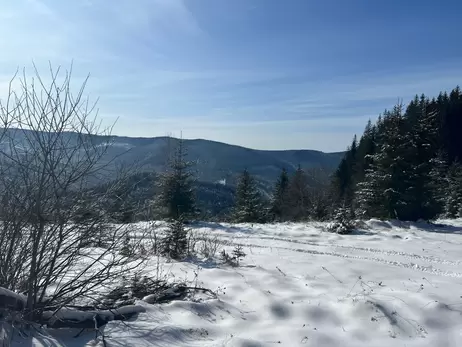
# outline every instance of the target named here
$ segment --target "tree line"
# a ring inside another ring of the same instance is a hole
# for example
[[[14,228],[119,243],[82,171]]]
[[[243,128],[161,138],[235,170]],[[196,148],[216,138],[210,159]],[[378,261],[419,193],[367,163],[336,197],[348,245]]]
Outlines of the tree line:
[[[380,218],[385,219],[394,218],[402,220],[431,220],[441,216],[452,218],[462,216],[462,138],[459,133],[462,128],[462,94],[460,88],[456,87],[450,93],[442,92],[435,98],[431,99],[425,95],[417,96],[405,107],[399,103],[379,116],[375,124],[369,121],[360,139],[354,138],[338,168],[333,175],[331,188],[333,201],[336,208],[344,208],[353,216],[360,218]]]

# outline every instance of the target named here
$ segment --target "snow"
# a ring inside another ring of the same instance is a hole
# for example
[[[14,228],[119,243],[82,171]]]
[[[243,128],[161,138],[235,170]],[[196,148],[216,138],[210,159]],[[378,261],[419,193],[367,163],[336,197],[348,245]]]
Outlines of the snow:
[[[168,304],[152,305],[142,301],[137,302],[145,311],[129,321],[111,321],[103,328],[107,346],[225,346],[229,347],[298,346],[441,346],[454,347],[462,345],[462,220],[438,221],[445,226],[393,221],[387,222],[372,220],[352,235],[341,235],[324,232],[325,225],[321,223],[296,224],[292,223],[260,225],[199,223],[190,227],[196,231],[223,239],[227,251],[231,252],[235,245],[242,245],[247,255],[237,268],[222,265],[217,261],[171,262],[161,259],[163,272],[178,279],[186,279],[217,292],[218,299],[198,295],[193,301],[174,301]],[[37,336],[30,340],[19,340],[16,345],[49,346],[103,346],[102,342],[94,341],[95,332],[87,332],[74,339],[69,331],[51,331],[49,337]],[[143,272],[154,277],[158,268],[157,258],[153,258]]]
[[[128,305],[126,306],[111,310],[87,311],[78,311],[78,310],[62,308],[56,312],[48,311],[43,312],[43,318],[47,320],[68,320],[79,321],[92,320],[96,314],[102,318],[106,320],[113,320],[115,315],[128,315],[136,313],[145,312],[145,308],[143,306],[135,305]]]
[[[134,147],[135,146],[129,143],[119,142],[105,142],[100,144],[96,147],[108,147],[106,146],[114,147],[118,147],[128,149],[130,149]]]
[[[5,288],[0,287],[0,296],[2,296],[10,298],[16,300],[14,301],[19,301],[23,303],[24,304],[26,303],[27,299],[24,295],[11,291]]]

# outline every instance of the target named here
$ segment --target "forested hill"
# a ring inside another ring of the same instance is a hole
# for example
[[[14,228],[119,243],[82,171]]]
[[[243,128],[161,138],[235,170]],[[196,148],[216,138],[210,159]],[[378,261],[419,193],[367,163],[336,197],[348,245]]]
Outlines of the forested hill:
[[[334,175],[333,188],[337,206],[348,208],[350,213],[359,217],[396,218],[404,220],[432,219],[441,215],[449,217],[462,217],[462,169],[461,165],[462,155],[462,90],[458,87],[449,93],[443,92],[431,99],[425,95],[417,96],[406,105],[399,104],[384,112],[375,124],[368,123],[363,134],[359,139],[355,137]]]
[[[287,169],[289,173],[295,172],[299,165],[306,169],[321,169],[327,174],[332,173],[339,163],[344,152],[332,153],[326,153],[314,150],[258,150],[207,140],[198,139],[194,140],[183,140],[186,155],[185,159],[194,163],[194,174],[199,181],[212,183],[221,182],[234,186],[237,178],[245,168],[255,176],[265,190],[270,189],[283,168]],[[168,165],[169,159],[174,151],[178,146],[179,139],[168,137],[138,138],[129,137],[92,135],[92,141],[98,144],[110,145],[101,161],[109,163],[111,167],[117,168],[122,166],[131,167],[137,172],[164,172]],[[19,144],[26,130],[22,130],[13,135]],[[78,135],[71,132],[63,132],[63,136],[67,136],[72,139]],[[28,145],[24,142],[22,148]],[[13,133],[15,129],[9,129]]]
[[[279,175],[282,168],[286,168],[290,172],[294,172],[299,165],[304,168],[321,168],[331,173],[339,163],[344,152],[328,153],[312,150],[285,150],[275,151],[257,150],[208,140],[198,139],[195,140],[183,140],[186,153],[186,159],[195,163],[194,170],[198,180],[206,182],[226,181],[231,184],[235,183],[236,177],[246,169],[261,180],[271,186]],[[130,164],[135,163],[150,171],[163,172],[167,164],[169,156],[178,145],[178,139],[165,137],[145,138],[134,138],[113,136],[110,157],[117,157],[117,161]]]

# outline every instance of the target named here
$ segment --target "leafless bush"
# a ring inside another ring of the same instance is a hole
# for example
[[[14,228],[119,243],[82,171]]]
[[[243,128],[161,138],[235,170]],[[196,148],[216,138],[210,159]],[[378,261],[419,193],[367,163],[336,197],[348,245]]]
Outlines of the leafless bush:
[[[216,255],[219,249],[223,244],[223,243],[219,238],[217,235],[212,236],[204,237],[201,242],[199,248],[199,253],[203,255],[204,257],[209,258],[214,258]]]
[[[143,237],[143,241],[141,249],[145,251],[147,255],[158,255],[160,250],[160,246],[159,244],[161,237],[159,234],[159,227],[158,223],[154,221],[149,221],[151,222],[147,222],[139,229],[141,233],[141,237]]]
[[[93,190],[91,183],[110,175],[113,179],[115,174],[105,156],[110,144],[107,137],[102,143],[96,135],[110,135],[110,129],[103,129],[94,115],[95,104],[90,104],[83,94],[87,79],[75,95],[71,93],[71,73],[67,71],[62,79],[59,69],[55,71],[50,67],[50,82],[46,84],[35,68],[35,78],[29,80],[25,74],[19,79],[13,78],[6,98],[0,104],[0,286],[18,292],[22,292],[27,296],[26,317],[32,320],[40,316],[44,306],[51,303],[62,306],[89,295],[99,288],[118,280],[120,276],[140,266],[142,259],[133,259],[120,255],[119,251],[131,229],[120,225],[107,228],[109,218],[102,208],[110,195],[116,190],[118,179],[102,193]],[[13,90],[14,82],[19,80],[19,90]]]
[[[192,256],[196,254],[197,252],[198,243],[200,242],[200,236],[198,232],[194,230],[190,230],[188,234],[187,247],[187,251],[188,255]]]
[[[188,237],[188,252],[190,255],[194,255],[198,254],[205,257],[210,259],[215,257],[222,246],[227,243],[220,239],[218,235],[209,235],[209,233],[202,231],[198,231],[190,230]]]

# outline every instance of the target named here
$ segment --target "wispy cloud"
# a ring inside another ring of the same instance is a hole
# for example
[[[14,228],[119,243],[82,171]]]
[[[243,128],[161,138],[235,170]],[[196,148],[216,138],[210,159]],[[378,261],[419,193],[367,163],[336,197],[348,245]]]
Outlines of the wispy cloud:
[[[93,98],[100,97],[100,114],[108,122],[119,119],[114,131],[121,135],[152,136],[183,132],[184,137],[208,138],[261,148],[311,148],[329,150],[342,150],[355,134],[362,131],[368,118],[374,118],[400,98],[406,101],[416,93],[436,94],[439,90],[452,88],[462,80],[462,50],[454,46],[453,29],[443,36],[445,24],[453,22],[446,18],[439,20],[431,13],[420,13],[419,21],[414,21],[409,15],[390,13],[391,18],[399,22],[394,26],[378,17],[378,11],[366,12],[364,6],[350,3],[353,18],[344,16],[344,5],[338,4],[333,11],[325,4],[298,0],[285,4],[261,1],[114,0],[110,2],[103,0],[63,1],[58,0],[17,0],[0,2],[0,32],[9,34],[0,36],[0,98],[4,93],[9,79],[18,67],[27,66],[30,73],[32,60],[46,76],[49,61],[55,66],[69,67],[72,60],[74,81],[77,86],[87,74],[91,74],[87,91]],[[425,48],[425,36],[439,35],[438,54]],[[420,26],[426,15],[431,18],[432,28]],[[393,32],[393,28],[399,28],[402,32]],[[413,36],[419,27],[419,36]]]

